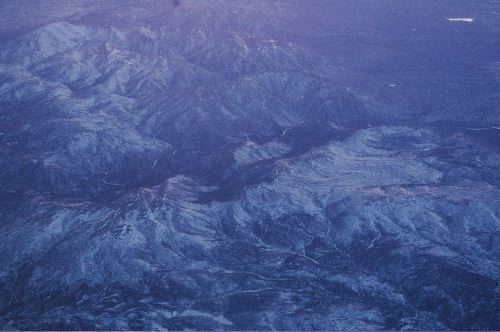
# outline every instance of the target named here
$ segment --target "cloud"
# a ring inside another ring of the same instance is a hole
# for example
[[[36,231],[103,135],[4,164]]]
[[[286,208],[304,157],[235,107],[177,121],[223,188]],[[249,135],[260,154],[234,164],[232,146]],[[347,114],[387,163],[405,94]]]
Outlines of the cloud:
[[[448,21],[455,22],[462,22],[471,23],[475,21],[475,19],[473,18],[447,18]]]

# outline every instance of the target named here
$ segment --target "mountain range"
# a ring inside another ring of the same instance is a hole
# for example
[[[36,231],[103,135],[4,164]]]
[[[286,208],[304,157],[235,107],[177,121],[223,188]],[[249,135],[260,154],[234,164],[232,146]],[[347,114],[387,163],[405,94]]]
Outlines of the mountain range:
[[[3,0],[0,7],[0,251],[0,330],[498,330],[500,326],[500,121],[499,2],[450,1],[267,0],[155,0],[127,1],[103,0],[45,1]]]

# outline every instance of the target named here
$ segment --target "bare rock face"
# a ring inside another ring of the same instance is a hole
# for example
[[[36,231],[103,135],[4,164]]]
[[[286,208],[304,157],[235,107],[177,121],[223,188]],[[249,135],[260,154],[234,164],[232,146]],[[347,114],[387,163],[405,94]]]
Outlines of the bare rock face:
[[[500,73],[497,58],[500,6],[493,2],[472,5],[453,1],[310,1],[180,0],[36,2],[4,0],[0,5],[0,247],[0,329],[33,330],[186,330],[498,330],[500,233],[500,121],[497,102]]]

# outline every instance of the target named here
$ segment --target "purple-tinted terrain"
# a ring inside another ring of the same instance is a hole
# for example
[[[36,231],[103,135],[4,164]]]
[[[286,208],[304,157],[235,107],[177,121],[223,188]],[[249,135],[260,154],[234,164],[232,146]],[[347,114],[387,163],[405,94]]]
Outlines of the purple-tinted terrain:
[[[500,330],[500,1],[461,0],[125,0],[1,0],[0,5],[0,287],[0,330]]]

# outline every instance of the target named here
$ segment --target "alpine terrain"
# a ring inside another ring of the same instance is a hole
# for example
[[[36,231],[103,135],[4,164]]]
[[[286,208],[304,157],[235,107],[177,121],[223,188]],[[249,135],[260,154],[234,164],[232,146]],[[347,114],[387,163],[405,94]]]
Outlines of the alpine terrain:
[[[43,0],[1,0],[0,5],[0,311],[0,330],[500,330],[500,1],[445,0]]]

